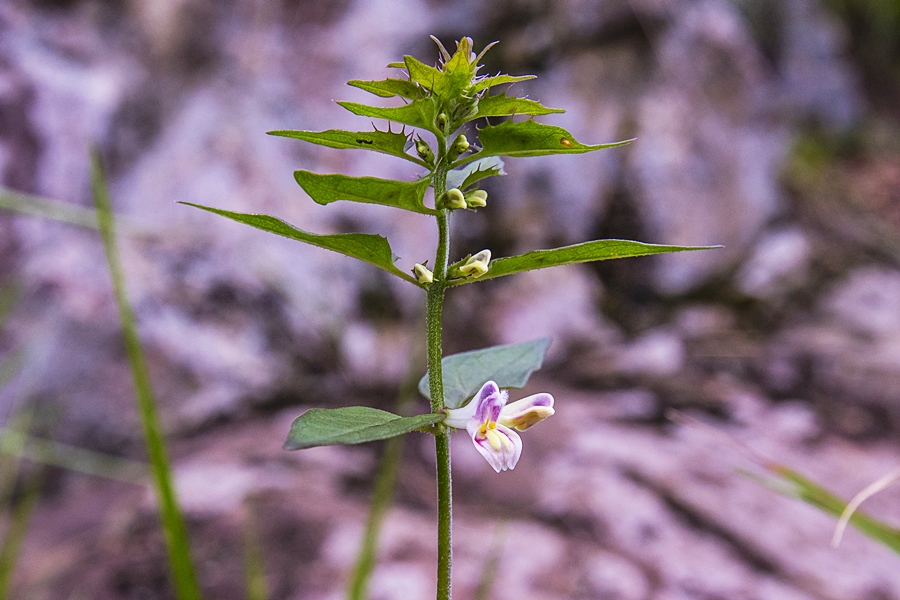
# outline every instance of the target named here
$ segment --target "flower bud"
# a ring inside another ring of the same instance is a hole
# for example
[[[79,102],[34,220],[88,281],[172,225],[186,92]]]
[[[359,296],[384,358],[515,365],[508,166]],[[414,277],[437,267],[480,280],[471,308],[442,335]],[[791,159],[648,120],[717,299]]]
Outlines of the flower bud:
[[[490,250],[486,249],[468,258],[463,265],[458,268],[458,273],[465,276],[475,278],[481,277],[488,272],[491,255]]]
[[[448,123],[449,125],[449,119],[446,113],[442,112],[437,116],[435,123],[437,128],[442,132],[447,133]]]
[[[465,194],[465,201],[467,208],[472,209],[482,208],[486,206],[487,192],[482,190],[475,190]]]
[[[459,134],[449,149],[448,153],[448,157],[451,161],[454,160],[462,154],[467,151],[470,146],[469,142],[464,134]]]
[[[413,272],[418,283],[423,284],[431,284],[433,281],[433,273],[422,264],[414,264]]]
[[[434,163],[434,155],[432,150],[426,142],[420,138],[416,140],[415,145],[418,156],[423,160],[430,165]]]
[[[452,188],[441,195],[437,203],[437,208],[439,209],[446,208],[452,210],[467,208],[464,194],[457,188]]]

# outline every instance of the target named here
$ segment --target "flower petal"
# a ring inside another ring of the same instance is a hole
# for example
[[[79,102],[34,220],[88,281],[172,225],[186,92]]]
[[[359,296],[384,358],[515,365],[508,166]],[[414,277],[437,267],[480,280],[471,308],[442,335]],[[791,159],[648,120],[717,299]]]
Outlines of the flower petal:
[[[503,425],[520,431],[524,431],[539,422],[555,413],[553,406],[554,402],[553,395],[546,393],[539,393],[511,403],[503,407],[498,421]]]
[[[506,403],[508,398],[508,393],[505,391],[499,391],[481,399],[475,411],[474,418],[476,421],[483,424],[488,423],[495,422],[499,419],[502,409]]]
[[[492,381],[487,381],[480,389],[470,401],[465,405],[459,408],[446,410],[447,416],[444,422],[446,425],[457,428],[462,428],[467,426],[469,420],[474,417],[479,405],[487,398],[495,394],[499,394],[500,391],[496,383]]]
[[[487,461],[495,471],[499,472],[514,468],[518,461],[522,451],[522,442],[517,433],[501,425],[494,429],[489,429],[482,435],[480,423],[472,420],[467,427],[469,433],[477,450]]]

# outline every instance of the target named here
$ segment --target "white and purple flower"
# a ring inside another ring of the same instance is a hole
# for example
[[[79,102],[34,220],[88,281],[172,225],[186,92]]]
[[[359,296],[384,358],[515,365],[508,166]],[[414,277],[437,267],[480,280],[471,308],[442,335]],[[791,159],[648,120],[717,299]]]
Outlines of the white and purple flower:
[[[487,381],[467,405],[456,409],[448,409],[445,424],[455,428],[465,428],[470,435],[476,448],[498,474],[501,470],[514,469],[522,452],[522,442],[520,436],[513,430],[523,431],[553,414],[554,397],[547,393],[539,393],[508,404],[508,392],[500,389],[494,381]]]

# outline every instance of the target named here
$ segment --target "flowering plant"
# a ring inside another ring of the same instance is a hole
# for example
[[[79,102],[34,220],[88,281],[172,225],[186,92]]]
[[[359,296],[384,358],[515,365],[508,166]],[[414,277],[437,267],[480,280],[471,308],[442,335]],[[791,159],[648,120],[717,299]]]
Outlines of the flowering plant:
[[[580,154],[627,144],[631,140],[595,145],[582,144],[563,128],[536,122],[533,117],[563,112],[527,98],[492,92],[495,88],[527,80],[534,76],[481,75],[479,61],[492,44],[476,56],[471,38],[461,38],[453,55],[435,38],[441,58],[435,67],[409,56],[388,66],[403,71],[404,77],[372,81],[351,80],[348,84],[383,98],[400,97],[405,104],[386,108],[349,102],[337,103],[354,114],[400,125],[371,131],[274,131],[269,133],[333,148],[374,151],[412,162],[423,171],[413,182],[296,171],[295,180],[315,202],[325,205],[338,201],[368,203],[433,216],[439,233],[432,268],[417,262],[408,273],[397,267],[389,241],[383,236],[357,233],[323,234],[307,232],[270,215],[239,213],[198,205],[193,206],[257,228],[364,261],[424,290],[426,303],[427,371],[418,388],[430,401],[430,412],[406,417],[368,407],[308,410],[294,421],[283,447],[294,450],[329,444],[355,444],[423,431],[435,436],[438,492],[438,554],[437,599],[451,598],[451,493],[449,432],[465,427],[479,452],[497,472],[514,468],[523,452],[519,433],[554,413],[552,395],[539,394],[508,404],[506,388],[524,387],[531,373],[541,366],[549,339],[488,348],[446,357],[442,356],[442,307],[446,289],[545,267],[702,248],[656,245],[624,240],[597,240],[559,248],[534,250],[517,256],[494,258],[488,248],[452,262],[449,221],[454,211],[486,209],[489,195],[478,186],[484,179],[504,175],[502,157],[533,157],[558,154]],[[433,189],[434,206],[425,205],[427,189]]]

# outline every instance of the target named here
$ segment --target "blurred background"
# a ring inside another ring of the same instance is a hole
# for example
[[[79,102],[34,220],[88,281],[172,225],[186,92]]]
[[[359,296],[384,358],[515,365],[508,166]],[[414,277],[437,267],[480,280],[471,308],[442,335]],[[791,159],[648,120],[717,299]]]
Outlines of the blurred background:
[[[284,453],[280,448],[292,419],[307,407],[363,404],[389,409],[424,370],[423,293],[364,264],[261,232],[176,203],[183,200],[238,211],[271,213],[314,233],[358,231],[387,235],[404,271],[432,256],[436,232],[430,218],[370,205],[315,205],[292,180],[293,169],[411,179],[416,167],[388,156],[331,150],[264,134],[271,129],[369,129],[370,121],[342,110],[334,101],[382,102],[343,82],[391,76],[385,65],[409,53],[430,64],[439,56],[430,33],[452,50],[461,35],[474,37],[476,50],[499,39],[485,59],[487,71],[539,75],[511,90],[568,112],[541,118],[592,144],[636,137],[630,146],[585,155],[507,160],[507,177],[488,180],[489,208],[454,218],[453,257],[490,248],[496,257],[596,238],[626,238],[666,244],[722,244],[721,250],[557,268],[451,290],[445,313],[446,352],[551,336],[549,359],[522,394],[548,390],[557,398],[557,416],[528,432],[516,471],[496,475],[461,433],[454,439],[456,592],[470,599],[487,572],[494,599],[900,599],[900,562],[890,551],[851,530],[838,550],[828,547],[835,520],[737,473],[766,458],[789,465],[847,498],[900,464],[900,3],[891,0],[211,0],[4,0],[0,5],[0,184],[11,190],[90,209],[89,148],[97,144],[107,166],[129,286],[172,454],[201,582],[210,599],[244,598],[245,546],[253,538],[271,599],[341,599],[360,543],[381,443]],[[145,452],[106,261],[95,229],[0,210],[1,360],[0,416],[7,426],[29,413],[31,429],[68,467],[46,467],[15,570],[10,597],[36,600],[173,598],[153,494],[125,473]],[[370,587],[373,600],[428,598],[433,592],[435,553],[433,449],[429,437],[410,435]],[[899,492],[888,490],[866,503],[872,513],[896,524]],[[715,427],[672,424],[672,409]],[[23,450],[3,443],[7,459]]]

